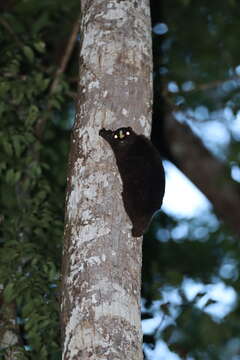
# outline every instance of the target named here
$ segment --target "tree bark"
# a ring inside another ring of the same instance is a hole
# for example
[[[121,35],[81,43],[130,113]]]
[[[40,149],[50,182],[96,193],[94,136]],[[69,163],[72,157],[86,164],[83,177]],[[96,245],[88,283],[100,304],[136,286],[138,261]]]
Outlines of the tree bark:
[[[141,344],[142,340],[140,317],[141,256],[142,239],[131,237],[131,225],[123,206],[121,194],[121,182],[112,151],[108,145],[97,133],[102,127],[114,129],[124,126],[132,126],[136,132],[143,133],[149,137],[151,125],[152,85],[151,77],[152,69],[151,34],[150,14],[148,0],[107,1],[103,0],[82,1],[80,77],[76,119],[72,135],[67,192],[64,248],[62,272],[62,313],[63,359],[97,359],[121,359],[142,360]]]
[[[229,171],[226,165],[211,154],[202,143],[201,139],[194,134],[188,125],[179,123],[175,119],[173,114],[170,111],[166,116],[165,138],[167,139],[169,146],[171,155],[177,167],[203,192],[213,205],[216,212],[219,216],[226,224],[232,232],[239,236],[240,234],[240,218],[239,214],[240,202],[240,186],[231,179]]]
[[[16,321],[17,316],[16,315],[16,308],[15,304],[11,303],[6,303],[4,300],[3,290],[3,286],[4,285],[0,284],[0,350],[4,351],[4,360],[15,360],[19,359],[20,353],[19,327]]]

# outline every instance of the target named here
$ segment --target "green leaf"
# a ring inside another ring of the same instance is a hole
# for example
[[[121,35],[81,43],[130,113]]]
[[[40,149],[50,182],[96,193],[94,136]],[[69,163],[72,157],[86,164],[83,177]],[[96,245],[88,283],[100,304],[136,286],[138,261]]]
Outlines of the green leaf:
[[[23,136],[18,135],[14,135],[12,138],[13,146],[16,156],[18,157],[20,156],[23,149],[23,147],[21,143],[22,137]]]
[[[14,100],[13,101],[15,105],[17,105],[21,104],[24,98],[24,92],[19,89],[15,89],[14,94],[13,92],[13,96]]]
[[[46,48],[46,46],[44,42],[43,41],[39,41],[34,43],[34,48],[40,53],[44,53]]]
[[[15,173],[14,182],[16,183],[20,180],[21,176],[21,172],[20,171],[16,171]]]
[[[11,302],[15,297],[16,291],[15,293],[15,288],[13,283],[8,283],[6,287],[4,289],[4,297],[6,301],[7,302]]]
[[[9,184],[13,184],[14,183],[15,175],[14,170],[12,169],[8,169],[10,170],[7,170],[5,178],[7,183]]]
[[[51,108],[54,108],[60,110],[61,109],[61,105],[60,101],[59,101],[56,99],[51,99],[49,103],[50,103]]]
[[[0,84],[0,93],[1,99],[10,89],[10,83],[7,83],[9,82],[2,80],[4,79],[1,79]]]
[[[2,137],[1,139],[3,147],[7,155],[12,156],[13,152],[12,146],[10,142],[6,138]]]
[[[7,166],[7,164],[5,162],[1,162],[0,165],[0,175],[3,171],[4,170],[5,170]]]
[[[39,110],[37,106],[35,105],[31,105],[28,111],[28,114],[25,120],[25,125],[29,127],[33,127],[32,126],[35,122],[37,119],[39,115]]]
[[[28,302],[27,304],[22,307],[22,315],[23,317],[27,317],[34,311],[35,307],[35,306],[34,302]]]
[[[18,182],[21,176],[21,172],[19,171],[15,171],[14,169],[11,169],[7,170],[5,178],[7,183],[11,185],[12,185]]]
[[[28,46],[24,46],[23,49],[23,51],[28,60],[32,63],[34,59],[34,53],[32,49]]]

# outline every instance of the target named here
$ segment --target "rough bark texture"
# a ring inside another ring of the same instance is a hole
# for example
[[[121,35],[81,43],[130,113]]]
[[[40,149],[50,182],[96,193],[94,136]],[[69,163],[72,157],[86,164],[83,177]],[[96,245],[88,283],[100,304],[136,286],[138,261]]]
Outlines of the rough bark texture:
[[[235,234],[240,235],[240,218],[239,214],[240,202],[240,185],[231,180],[229,172],[226,166],[212,155],[205,147],[201,141],[191,130],[188,125],[182,124],[175,120],[173,114],[169,113],[166,119],[166,132],[165,137],[168,139],[170,151],[175,163],[179,168],[207,197],[212,203],[217,213]]]
[[[142,239],[131,237],[131,224],[124,210],[121,195],[122,187],[112,151],[109,146],[97,133],[103,127],[113,129],[124,126],[131,126],[138,132],[150,136],[152,90],[151,75],[152,58],[151,47],[151,26],[148,0],[111,0],[82,0],[80,75],[77,115],[73,132],[70,159],[67,195],[65,235],[63,262],[62,305],[63,359],[97,359],[121,359],[142,360],[141,342],[142,338],[140,318],[141,256]]]
[[[19,359],[20,352],[18,348],[20,344],[19,337],[19,328],[16,322],[16,308],[14,304],[10,303],[5,303],[3,293],[3,287],[0,283],[0,349],[4,351],[4,360],[15,360]]]

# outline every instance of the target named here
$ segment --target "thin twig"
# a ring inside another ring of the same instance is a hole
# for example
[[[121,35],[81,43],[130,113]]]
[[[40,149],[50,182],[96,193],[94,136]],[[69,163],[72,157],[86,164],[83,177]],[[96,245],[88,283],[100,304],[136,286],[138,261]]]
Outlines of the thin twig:
[[[223,84],[229,81],[239,81],[240,79],[240,77],[239,76],[235,76],[228,79],[220,80],[216,80],[209,83],[204,84],[200,84],[194,88],[186,92],[194,92],[198,91],[211,89]]]
[[[0,18],[0,24],[2,24],[2,25],[10,34],[12,36],[19,47],[22,48],[24,45],[15,33],[11,26],[10,25],[7,21],[7,20],[1,17]]]
[[[73,50],[76,41],[78,30],[79,32],[79,20],[77,20],[74,25],[73,28],[73,29],[68,42],[63,56],[59,67],[58,68],[55,74],[55,75],[54,79],[50,88],[50,94],[52,94],[56,88],[58,84],[61,74],[64,72],[69,60]]]
[[[79,30],[79,20],[77,20],[74,25],[65,50],[63,55],[59,66],[56,72],[55,73],[49,92],[49,97],[53,94],[57,87],[59,83],[60,79],[60,77],[65,70],[69,61],[76,42],[77,36],[77,34]],[[39,119],[36,125],[35,132],[38,138],[41,139],[42,137],[43,131],[47,120],[46,116]],[[47,111],[50,111],[51,107],[50,103],[49,105],[48,103]]]

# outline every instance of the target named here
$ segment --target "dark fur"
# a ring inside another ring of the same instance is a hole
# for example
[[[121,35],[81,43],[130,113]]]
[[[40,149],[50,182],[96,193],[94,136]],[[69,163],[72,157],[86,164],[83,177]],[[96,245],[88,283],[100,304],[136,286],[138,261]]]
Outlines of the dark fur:
[[[165,188],[165,176],[161,158],[159,153],[150,141],[145,136],[136,134],[131,127],[126,128],[121,128],[114,131],[101,129],[99,135],[105,139],[109,143],[113,150],[115,155],[117,164],[123,183],[123,191],[122,195],[125,209],[133,224],[132,235],[135,237],[141,236],[148,227],[150,221],[153,215],[161,206]],[[131,133],[123,138],[114,139],[114,135],[119,134],[121,131],[122,136],[128,132]]]

